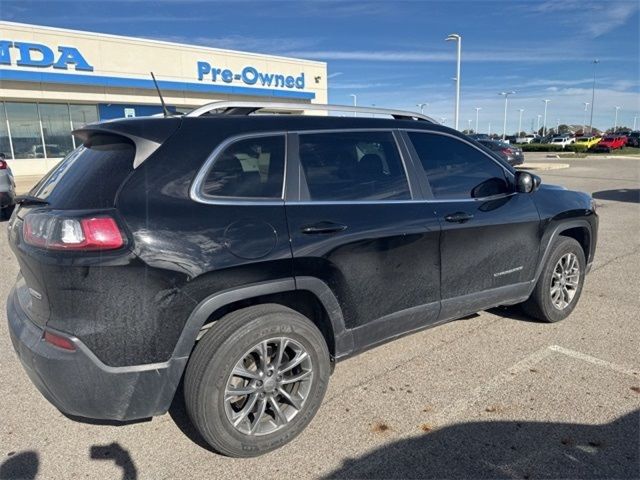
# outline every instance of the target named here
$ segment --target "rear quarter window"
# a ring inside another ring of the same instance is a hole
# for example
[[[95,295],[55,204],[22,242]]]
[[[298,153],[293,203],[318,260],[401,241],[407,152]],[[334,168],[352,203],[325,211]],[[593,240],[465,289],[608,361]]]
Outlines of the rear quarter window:
[[[214,158],[211,166],[207,172],[199,192],[206,197],[220,197],[266,199],[282,199],[285,158],[285,135],[279,134],[253,137],[238,140],[228,145]]]

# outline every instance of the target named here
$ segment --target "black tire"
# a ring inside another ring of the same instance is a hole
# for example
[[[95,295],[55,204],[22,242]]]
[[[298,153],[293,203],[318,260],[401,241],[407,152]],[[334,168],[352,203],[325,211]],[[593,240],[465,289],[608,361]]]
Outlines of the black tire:
[[[551,323],[561,321],[571,314],[578,302],[582,291],[584,281],[586,265],[585,257],[583,249],[579,242],[572,238],[568,237],[560,236],[555,241],[534,289],[529,299],[522,304],[523,311],[530,316],[542,321]],[[557,308],[552,302],[551,289],[552,277],[556,266],[562,257],[569,253],[573,253],[577,258],[579,269],[579,275],[578,284],[573,297],[567,306],[561,309]]]
[[[205,440],[216,452],[233,457],[250,457],[260,455],[275,449],[291,441],[304,430],[319,409],[325,393],[330,375],[330,359],[326,342],[322,334],[310,320],[292,309],[276,304],[265,304],[234,311],[217,321],[198,343],[187,365],[184,384],[185,405],[190,419]],[[240,431],[233,426],[225,410],[225,388],[235,366],[252,347],[275,337],[287,337],[301,345],[309,355],[313,373],[309,382],[309,389],[301,408],[289,422],[272,433],[261,435],[251,435]]]

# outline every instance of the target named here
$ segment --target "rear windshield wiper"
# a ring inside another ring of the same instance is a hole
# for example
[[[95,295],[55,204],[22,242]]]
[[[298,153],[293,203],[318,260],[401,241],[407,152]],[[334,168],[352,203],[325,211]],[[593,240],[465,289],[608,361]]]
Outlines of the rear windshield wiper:
[[[19,195],[15,197],[15,203],[24,205],[27,204],[37,204],[48,205],[49,203],[48,201],[34,196],[28,195]]]

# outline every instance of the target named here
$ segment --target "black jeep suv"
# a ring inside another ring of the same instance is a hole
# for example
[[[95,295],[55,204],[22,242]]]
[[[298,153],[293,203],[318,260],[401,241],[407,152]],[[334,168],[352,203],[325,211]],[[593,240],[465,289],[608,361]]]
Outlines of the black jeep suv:
[[[84,141],[22,199],[9,224],[9,239],[22,271],[6,304],[13,344],[31,380],[56,407],[71,416],[130,421],[166,413],[182,379],[186,406],[193,424],[216,451],[233,456],[256,456],[289,442],[306,427],[321,404],[334,362],[405,334],[495,306],[520,304],[534,317],[551,323],[566,318],[575,308],[594,255],[598,220],[590,195],[540,184],[540,178],[514,169],[488,149],[461,134],[414,113],[359,109],[363,113],[390,113],[392,118],[254,114],[279,105],[224,102],[200,108],[182,117],[125,119],[93,124],[73,133]]]

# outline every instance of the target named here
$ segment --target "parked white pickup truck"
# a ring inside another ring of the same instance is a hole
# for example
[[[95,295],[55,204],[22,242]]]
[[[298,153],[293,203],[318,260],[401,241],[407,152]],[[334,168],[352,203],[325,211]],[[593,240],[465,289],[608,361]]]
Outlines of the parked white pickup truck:
[[[520,137],[516,138],[516,143],[521,144],[527,144],[531,143],[534,139],[538,138],[538,136],[534,134],[530,134],[523,137]]]
[[[563,149],[568,145],[575,143],[575,138],[571,137],[553,137],[551,141],[551,144],[556,145],[561,145]]]

